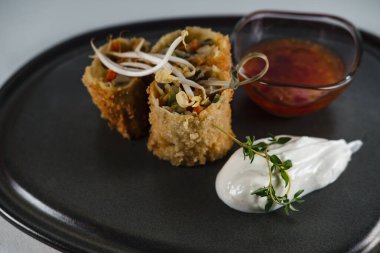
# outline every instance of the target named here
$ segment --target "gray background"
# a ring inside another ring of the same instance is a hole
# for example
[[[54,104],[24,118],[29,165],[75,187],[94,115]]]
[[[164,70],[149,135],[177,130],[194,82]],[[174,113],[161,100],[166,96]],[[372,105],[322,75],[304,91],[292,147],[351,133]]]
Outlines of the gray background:
[[[349,0],[338,0],[334,1],[328,0],[312,1],[298,0],[278,1],[268,0],[252,1],[242,0],[224,1],[210,0],[172,1],[168,0],[152,1],[141,0],[127,1],[91,1],[87,0],[69,1],[48,0],[23,1],[19,0],[11,1],[0,0],[0,86],[18,69],[32,58],[45,50],[66,39],[87,31],[112,25],[146,20],[190,16],[218,15],[227,14],[245,14],[257,10],[267,9],[318,12],[338,15],[349,20],[359,28],[373,33],[380,36],[380,1],[376,0],[359,1]],[[0,217],[0,253],[30,252],[34,253],[51,253],[57,251],[43,244],[23,233]]]

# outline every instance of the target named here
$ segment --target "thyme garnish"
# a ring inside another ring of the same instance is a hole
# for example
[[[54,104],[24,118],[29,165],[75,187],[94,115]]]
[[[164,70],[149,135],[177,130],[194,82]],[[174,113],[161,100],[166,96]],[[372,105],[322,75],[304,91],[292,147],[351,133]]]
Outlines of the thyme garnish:
[[[299,211],[293,205],[296,203],[301,203],[305,201],[300,196],[304,190],[298,190],[290,200],[288,196],[291,188],[291,180],[287,171],[292,167],[292,161],[288,160],[282,161],[278,156],[269,154],[268,152],[271,145],[278,144],[285,144],[292,139],[289,137],[283,137],[277,138],[270,134],[269,143],[262,142],[254,143],[255,139],[255,136],[246,136],[246,142],[241,142],[233,136],[217,126],[214,126],[218,129],[230,137],[236,143],[243,148],[244,159],[249,158],[251,164],[257,156],[263,157],[266,161],[269,173],[269,181],[268,185],[260,188],[252,192],[251,195],[256,195],[260,197],[267,197],[267,202],[265,206],[265,212],[268,212],[275,203],[284,207],[284,211],[288,216],[290,211]],[[272,183],[274,183],[272,179],[274,175],[280,175],[285,184],[287,188],[285,195],[277,195]]]

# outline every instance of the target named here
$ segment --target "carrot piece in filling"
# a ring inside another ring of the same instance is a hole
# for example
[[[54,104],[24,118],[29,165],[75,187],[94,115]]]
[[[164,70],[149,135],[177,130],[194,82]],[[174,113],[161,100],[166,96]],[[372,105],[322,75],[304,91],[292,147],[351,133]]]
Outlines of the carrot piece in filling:
[[[195,112],[199,114],[199,113],[205,109],[205,107],[203,106],[196,106],[198,107],[194,107],[193,110]]]
[[[109,69],[108,68],[106,75],[106,80],[108,81],[112,81],[117,77],[117,73]]]

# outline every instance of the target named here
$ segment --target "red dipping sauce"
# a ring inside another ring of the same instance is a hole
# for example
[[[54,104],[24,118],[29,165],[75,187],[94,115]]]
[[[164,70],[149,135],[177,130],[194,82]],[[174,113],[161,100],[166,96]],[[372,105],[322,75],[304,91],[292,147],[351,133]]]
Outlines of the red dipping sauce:
[[[336,89],[328,90],[321,90],[316,88],[336,83],[342,80],[345,74],[345,67],[340,57],[326,47],[318,43],[304,40],[288,38],[280,39],[263,42],[252,47],[249,52],[254,51],[263,53],[268,57],[269,63],[269,70],[260,81],[243,86],[250,98],[263,108],[273,114],[285,117],[291,117],[304,115],[319,110],[327,105],[344,90],[345,86]],[[263,61],[259,59],[254,59],[247,62],[243,68],[247,76],[252,76],[258,73],[263,69],[264,65]],[[301,88],[294,88],[298,85]]]

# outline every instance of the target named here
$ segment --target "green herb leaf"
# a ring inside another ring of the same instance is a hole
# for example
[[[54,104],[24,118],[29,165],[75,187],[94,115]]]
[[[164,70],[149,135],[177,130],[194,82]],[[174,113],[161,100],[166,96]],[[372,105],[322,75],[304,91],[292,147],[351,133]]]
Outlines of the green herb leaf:
[[[220,99],[220,95],[218,94],[216,94],[213,99],[212,102],[213,103],[217,103]]]
[[[280,159],[275,155],[271,155],[270,157],[270,161],[274,164],[277,165],[281,165],[282,163]]]
[[[285,213],[288,217],[289,215],[289,205],[285,205],[284,208]]]
[[[265,211],[266,213],[269,212],[269,211],[271,208],[273,204],[273,200],[272,199],[268,199],[268,200],[265,206]]]
[[[285,160],[287,161],[283,162],[283,166],[285,170],[287,170],[292,167],[292,163],[291,160]]]
[[[254,150],[259,152],[263,151],[267,149],[267,144],[265,142],[262,142],[258,143],[251,147],[254,149]]]
[[[253,195],[257,195],[261,197],[264,197],[268,195],[268,189],[265,187],[261,187],[263,188],[260,188],[250,194]]]
[[[289,204],[289,206],[290,210],[295,211],[300,211],[293,206],[294,205]]]
[[[289,177],[287,173],[283,170],[280,171],[281,176],[285,182],[285,186],[286,188],[289,182]]]
[[[167,94],[169,95],[168,100],[168,106],[172,106],[175,102],[176,104],[176,98],[174,94]]]
[[[253,142],[255,138],[253,135],[252,140],[250,136],[246,136],[245,139],[246,137],[246,143],[244,143],[248,146],[252,146]]]
[[[280,137],[277,141],[278,144],[285,144],[291,140],[291,138],[289,137]]]
[[[295,193],[293,198],[295,198],[295,199],[299,197],[304,191],[303,189],[301,190],[300,190]]]

